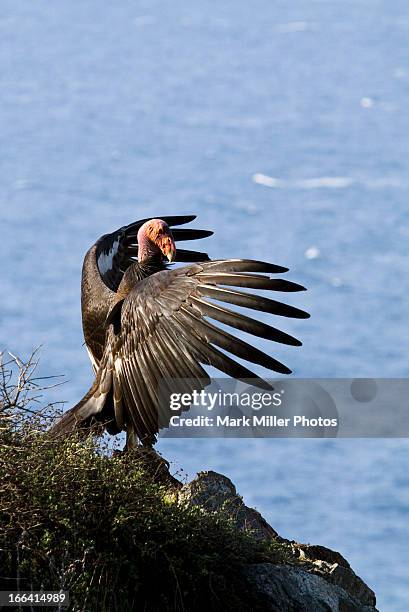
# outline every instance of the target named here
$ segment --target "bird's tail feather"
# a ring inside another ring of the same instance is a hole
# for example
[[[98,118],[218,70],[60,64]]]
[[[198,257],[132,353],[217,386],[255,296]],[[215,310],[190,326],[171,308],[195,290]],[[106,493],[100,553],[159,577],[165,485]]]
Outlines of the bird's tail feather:
[[[48,432],[55,437],[68,434],[76,430],[81,429],[91,424],[91,417],[99,413],[103,410],[107,396],[105,393],[101,393],[99,389],[99,381],[95,380],[93,384],[89,390],[81,400],[74,407],[70,409],[54,424]]]

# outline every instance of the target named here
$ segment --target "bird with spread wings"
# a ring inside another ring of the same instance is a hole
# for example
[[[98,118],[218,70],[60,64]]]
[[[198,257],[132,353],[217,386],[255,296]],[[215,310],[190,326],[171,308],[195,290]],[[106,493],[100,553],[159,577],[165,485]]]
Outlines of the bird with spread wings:
[[[161,380],[177,380],[182,390],[187,392],[209,385],[210,378],[203,366],[211,366],[233,378],[246,381],[250,379],[260,387],[271,388],[265,380],[237,361],[235,357],[264,367],[279,374],[289,374],[291,370],[271,356],[238,337],[237,330],[283,344],[301,346],[301,341],[228,305],[285,317],[302,319],[310,317],[303,310],[245,289],[285,292],[303,291],[304,287],[293,282],[269,276],[288,272],[287,268],[265,262],[245,259],[210,260],[206,253],[176,248],[176,242],[200,239],[213,235],[210,231],[180,227],[196,219],[192,216],[166,216],[138,221],[101,237],[89,250],[84,259],[81,290],[82,318],[85,342],[95,373],[95,379],[89,391],[79,403],[65,413],[52,429],[53,435],[61,435],[77,429],[87,428],[96,422],[102,423],[108,432],[113,434],[126,431],[128,448],[138,443],[148,446],[154,445],[159,428],[159,384]],[[188,264],[178,267],[169,266],[175,260]],[[217,323],[234,329],[232,334]]]

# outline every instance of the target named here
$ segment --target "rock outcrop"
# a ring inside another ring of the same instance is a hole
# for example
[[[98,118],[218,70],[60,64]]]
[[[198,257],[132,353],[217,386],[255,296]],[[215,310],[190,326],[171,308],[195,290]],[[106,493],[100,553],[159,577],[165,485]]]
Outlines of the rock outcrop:
[[[234,521],[238,529],[250,531],[256,539],[271,539],[288,547],[288,563],[257,563],[248,565],[245,569],[244,576],[252,590],[264,601],[266,611],[279,612],[376,612],[376,598],[374,592],[354,572],[347,561],[342,555],[323,546],[302,544],[282,538],[277,533],[256,510],[246,506],[230,480],[224,476],[211,471],[199,473],[193,481],[183,486],[178,492],[179,503],[198,506],[207,512],[215,512],[223,509]]]

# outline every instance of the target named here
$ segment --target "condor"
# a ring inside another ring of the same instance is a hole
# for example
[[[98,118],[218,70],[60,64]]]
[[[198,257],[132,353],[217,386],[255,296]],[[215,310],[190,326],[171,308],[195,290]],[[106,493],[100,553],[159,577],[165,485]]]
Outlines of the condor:
[[[160,424],[158,387],[160,381],[178,379],[179,391],[189,394],[210,384],[209,374],[203,366],[212,366],[223,373],[239,380],[252,379],[260,388],[272,390],[269,384],[235,359],[239,358],[281,374],[289,374],[291,370],[273,357],[238,337],[239,331],[287,345],[300,346],[300,341],[275,327],[226,306],[241,307],[274,315],[304,319],[310,316],[304,311],[268,297],[240,289],[292,292],[305,290],[303,286],[269,275],[286,273],[287,268],[269,263],[246,259],[210,260],[206,253],[176,248],[176,242],[204,238],[212,235],[210,231],[176,227],[194,220],[195,216],[164,217],[144,219],[103,236],[93,245],[85,256],[82,278],[82,318],[85,341],[95,372],[95,379],[89,391],[79,403],[64,414],[51,431],[56,436],[100,422],[112,434],[127,431],[127,449],[139,442],[149,447],[155,443]],[[226,331],[218,323],[233,328],[233,334]],[[178,267],[169,265],[175,261],[188,264]]]

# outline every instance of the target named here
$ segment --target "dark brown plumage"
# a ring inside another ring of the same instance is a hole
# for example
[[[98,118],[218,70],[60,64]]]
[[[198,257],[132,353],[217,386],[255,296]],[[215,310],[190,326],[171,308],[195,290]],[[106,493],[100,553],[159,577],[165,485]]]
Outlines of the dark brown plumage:
[[[138,253],[137,235],[139,230],[148,219],[143,219],[105,235],[98,239],[85,255],[82,272],[81,295],[82,322],[85,341],[95,372],[103,355],[105,343],[106,329],[105,321],[116,299],[116,292],[126,270],[134,263]],[[177,228],[172,231],[175,242],[200,239],[211,236],[213,232],[205,230]],[[195,251],[178,249],[178,261],[194,262],[199,260],[204,261],[209,259],[208,254]],[[167,216],[161,217],[170,227],[187,224],[195,219],[195,215]],[[165,268],[162,260],[153,261],[150,269],[147,264],[144,270],[140,271],[142,277]]]
[[[209,261],[207,255],[177,249],[177,261],[194,261],[200,257],[202,261],[173,269],[166,269],[163,259],[164,250],[158,248],[159,238],[145,219],[101,238],[87,253],[83,267],[82,298],[84,335],[96,373],[96,379],[88,394],[54,426],[54,433],[63,433],[96,420],[104,422],[112,434],[126,429],[128,436],[134,435],[145,444],[154,444],[158,430],[158,384],[160,379],[191,379],[182,383],[182,391],[190,392],[209,383],[210,379],[203,366],[213,366],[225,374],[241,380],[256,379],[259,387],[270,388],[267,382],[236,361],[234,356],[285,375],[291,372],[285,365],[235,335],[237,329],[273,341],[295,346],[302,344],[296,338],[225,305],[238,306],[286,317],[307,318],[308,313],[267,297],[249,293],[246,289],[289,292],[305,290],[302,286],[280,279],[272,279],[267,275],[286,272],[287,268],[259,261],[237,259]],[[188,222],[194,217],[164,217],[165,224],[159,220],[161,240],[168,239],[167,248],[171,250],[172,234],[175,241],[205,237],[212,233],[198,230],[176,229],[166,230],[166,222],[169,226]],[[139,254],[139,262],[131,258],[138,254],[137,233],[141,229],[138,241],[144,240],[144,252]],[[233,333],[223,330],[217,323],[233,327]]]

